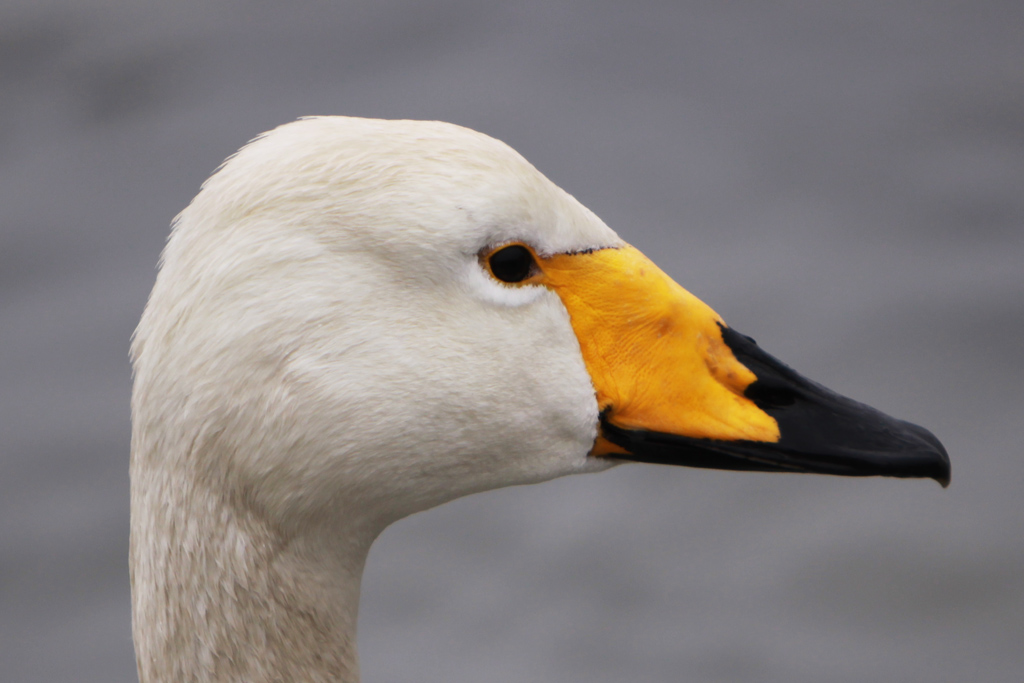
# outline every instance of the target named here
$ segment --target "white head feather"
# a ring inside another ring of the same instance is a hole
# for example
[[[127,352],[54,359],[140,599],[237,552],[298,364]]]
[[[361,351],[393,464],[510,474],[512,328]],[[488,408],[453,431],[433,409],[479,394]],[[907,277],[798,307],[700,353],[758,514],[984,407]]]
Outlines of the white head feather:
[[[611,229],[502,142],[452,124],[325,117],[300,120],[263,135],[226,162],[176,220],[156,283],[133,342],[133,576],[142,680],[214,670],[223,639],[243,638],[249,616],[233,586],[256,583],[261,565],[275,563],[274,543],[303,547],[303,539],[315,534],[303,561],[331,554],[324,538],[334,538],[353,559],[340,565],[357,586],[366,547],[387,523],[471,492],[608,467],[588,455],[596,435],[599,408],[565,308],[556,294],[541,286],[507,287],[486,274],[479,260],[480,250],[512,240],[528,243],[541,255],[623,244]],[[146,673],[144,660],[163,661],[167,629],[201,628],[215,609],[226,623],[178,653],[197,660],[195,672],[167,662]],[[175,608],[156,588],[171,583],[195,594],[196,605]]]

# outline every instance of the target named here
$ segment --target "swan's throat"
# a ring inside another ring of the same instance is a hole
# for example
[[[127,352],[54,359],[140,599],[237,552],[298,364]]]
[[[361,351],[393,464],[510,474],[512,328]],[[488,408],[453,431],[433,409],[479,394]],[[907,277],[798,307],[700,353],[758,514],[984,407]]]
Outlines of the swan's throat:
[[[199,487],[157,484],[151,479],[147,487],[134,487],[131,560],[135,644],[141,683],[176,681],[217,682],[324,681],[354,683],[358,680],[355,632],[362,569],[371,538],[314,522],[302,529],[283,530],[268,523],[258,510],[205,494]]]

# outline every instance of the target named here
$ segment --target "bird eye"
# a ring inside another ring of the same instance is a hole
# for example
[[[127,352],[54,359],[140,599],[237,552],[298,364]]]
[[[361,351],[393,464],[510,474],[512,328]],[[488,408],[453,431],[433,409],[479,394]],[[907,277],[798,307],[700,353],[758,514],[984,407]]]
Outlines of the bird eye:
[[[500,249],[491,254],[487,260],[492,274],[498,279],[504,282],[511,283],[521,282],[532,275],[536,266],[532,253],[524,245],[514,244]]]

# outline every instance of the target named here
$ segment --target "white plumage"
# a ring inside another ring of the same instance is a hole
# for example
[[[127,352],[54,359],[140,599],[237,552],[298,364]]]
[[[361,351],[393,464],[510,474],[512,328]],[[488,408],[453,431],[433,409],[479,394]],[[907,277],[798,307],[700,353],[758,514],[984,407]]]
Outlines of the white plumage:
[[[226,162],[176,220],[157,281],[133,341],[132,566],[135,638],[142,681],[356,680],[357,668],[353,640],[360,576],[368,546],[389,522],[471,492],[607,468],[609,461],[587,457],[596,437],[598,407],[567,313],[556,295],[542,286],[511,288],[487,276],[478,259],[482,249],[512,240],[526,241],[545,254],[622,244],[614,232],[506,145],[478,133],[445,123],[324,118],[304,119],[263,135]]]

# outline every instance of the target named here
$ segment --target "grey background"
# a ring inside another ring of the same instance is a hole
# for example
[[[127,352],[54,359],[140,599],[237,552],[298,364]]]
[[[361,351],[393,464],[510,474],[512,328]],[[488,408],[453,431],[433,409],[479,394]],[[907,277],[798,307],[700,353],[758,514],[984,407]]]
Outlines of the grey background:
[[[3,0],[0,15],[0,681],[134,681],[127,571],[128,339],[145,301],[169,222],[224,157],[263,130],[308,113],[444,119],[478,129],[508,142],[762,346],[828,386],[935,430],[953,455],[954,481],[946,492],[930,482],[726,473],[641,466],[471,497],[396,524],[373,548],[367,570],[359,636],[365,681],[662,681],[851,682],[1024,681],[1024,461],[1022,457],[1024,314],[1024,2],[513,2],[168,2]]]

